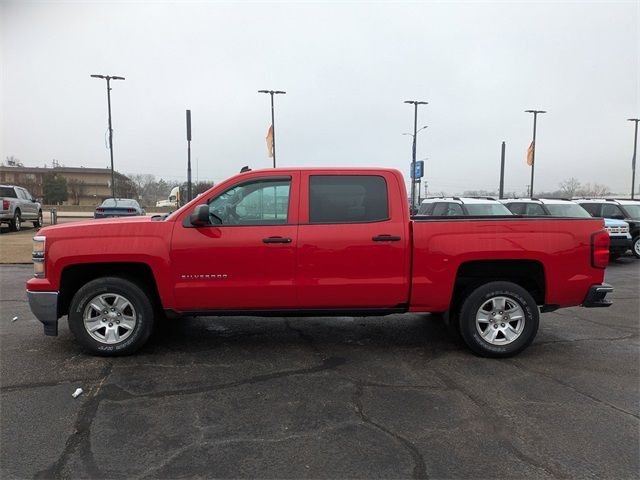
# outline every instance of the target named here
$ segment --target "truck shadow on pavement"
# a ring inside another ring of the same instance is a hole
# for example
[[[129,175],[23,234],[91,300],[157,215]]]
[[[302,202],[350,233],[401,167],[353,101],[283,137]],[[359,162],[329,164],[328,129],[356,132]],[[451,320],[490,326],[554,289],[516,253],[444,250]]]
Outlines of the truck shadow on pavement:
[[[227,346],[244,347],[252,345],[270,346],[275,350],[299,346],[309,347],[317,351],[345,347],[392,347],[422,348],[428,345],[432,348],[446,350],[462,348],[451,334],[440,316],[424,314],[406,314],[381,317],[310,317],[298,318],[232,317],[188,317],[180,319],[159,321],[149,344],[141,350],[146,353],[157,352],[164,350],[193,352],[218,348],[222,344]]]

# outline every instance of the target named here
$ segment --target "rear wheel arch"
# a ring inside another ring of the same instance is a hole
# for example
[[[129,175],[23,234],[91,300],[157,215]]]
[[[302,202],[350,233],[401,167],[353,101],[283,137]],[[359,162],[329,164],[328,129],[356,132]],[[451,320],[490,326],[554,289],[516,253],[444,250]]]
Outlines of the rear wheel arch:
[[[538,305],[544,305],[546,296],[546,285],[544,267],[541,262],[534,260],[481,260],[462,263],[457,270],[451,304],[459,303],[465,294],[483,284],[495,281],[508,281],[516,284],[528,291]]]

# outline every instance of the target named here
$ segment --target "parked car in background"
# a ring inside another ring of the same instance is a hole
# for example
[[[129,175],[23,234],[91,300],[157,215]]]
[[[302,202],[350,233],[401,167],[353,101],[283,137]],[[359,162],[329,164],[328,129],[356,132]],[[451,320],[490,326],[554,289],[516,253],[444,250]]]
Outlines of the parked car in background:
[[[41,227],[43,222],[41,204],[35,200],[25,188],[12,185],[0,185],[0,199],[1,203],[0,218],[0,223],[8,223],[11,231],[21,231],[22,221],[31,221],[36,228]]]
[[[627,222],[620,220],[605,218],[605,229],[609,233],[610,239],[610,258],[613,260],[625,254],[628,250],[632,248],[632,239],[629,226]]]
[[[629,226],[630,232],[632,239],[632,252],[636,258],[640,258],[640,201],[636,200],[612,199],[600,199],[582,198],[574,200],[579,204],[590,214],[594,217],[615,219],[618,220],[624,220]]]
[[[591,215],[581,206],[577,203],[573,201],[565,199],[551,199],[524,198],[520,199],[504,199],[500,201],[515,214],[526,216],[546,216],[576,218],[589,218]],[[609,233],[610,239],[610,258],[614,259],[626,253],[627,250],[631,248],[631,236],[629,232],[629,226],[626,222],[619,220],[605,219],[605,229]]]
[[[512,214],[507,208],[494,198],[490,197],[431,197],[422,201],[417,214],[419,216],[449,217],[454,216],[511,216]]]
[[[500,200],[513,214],[527,216],[546,216],[576,218],[587,218],[590,216],[588,212],[575,202],[565,199],[550,199],[528,198],[517,198],[513,199],[504,199]]]
[[[100,206],[95,211],[94,218],[98,219],[100,218],[121,217],[145,215],[145,212],[136,200],[130,199],[109,198],[104,200]]]

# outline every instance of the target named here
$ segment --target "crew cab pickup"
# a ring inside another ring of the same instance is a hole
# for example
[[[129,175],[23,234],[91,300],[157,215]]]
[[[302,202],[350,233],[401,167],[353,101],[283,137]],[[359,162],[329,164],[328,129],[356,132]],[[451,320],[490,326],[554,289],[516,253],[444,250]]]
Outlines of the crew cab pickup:
[[[519,353],[533,341],[538,328],[540,312],[569,306],[606,307],[612,303],[605,297],[613,288],[602,282],[609,257],[609,238],[601,219],[523,218],[516,216],[410,217],[404,180],[399,171],[388,169],[279,168],[244,172],[219,184],[170,215],[97,220],[46,227],[34,239],[34,277],[27,281],[27,294],[32,311],[43,324],[45,335],[57,335],[59,318],[67,314],[70,331],[89,352],[102,355],[130,354],[148,340],[155,320],[165,316],[372,316],[412,312],[445,312],[473,353],[500,358]]]
[[[41,204],[34,199],[26,189],[18,186],[10,185],[0,185],[0,223],[8,223],[11,231],[20,231],[22,226],[22,222],[27,220],[32,221],[35,228],[41,227],[43,223],[43,217]]]

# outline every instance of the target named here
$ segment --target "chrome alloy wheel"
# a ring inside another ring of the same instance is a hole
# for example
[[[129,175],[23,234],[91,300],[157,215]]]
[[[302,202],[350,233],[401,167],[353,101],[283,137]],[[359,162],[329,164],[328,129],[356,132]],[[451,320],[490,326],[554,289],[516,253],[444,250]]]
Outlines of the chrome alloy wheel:
[[[525,321],[525,314],[523,309],[519,302],[509,297],[501,296],[497,296],[489,299],[479,308],[476,314],[476,328],[478,332],[485,341],[493,345],[506,345],[511,343],[520,337],[524,329]]]
[[[636,256],[640,258],[640,239],[636,239],[636,240],[633,245],[633,249]]]
[[[137,314],[131,302],[125,297],[119,294],[111,293],[105,293],[95,297],[89,302],[84,311],[83,318],[83,323],[86,330],[92,338],[103,344],[113,344],[121,342],[130,336],[134,330],[137,323]]]

